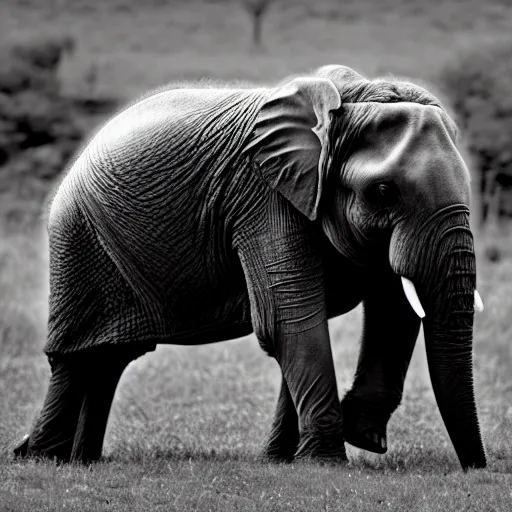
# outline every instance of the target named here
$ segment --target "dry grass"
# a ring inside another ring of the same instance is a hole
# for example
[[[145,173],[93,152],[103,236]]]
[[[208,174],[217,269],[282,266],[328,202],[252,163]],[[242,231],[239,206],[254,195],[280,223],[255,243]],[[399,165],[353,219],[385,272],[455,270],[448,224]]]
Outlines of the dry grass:
[[[279,381],[278,366],[261,352],[254,337],[202,347],[162,347],[136,361],[125,372],[113,406],[105,444],[105,461],[88,468],[9,460],[11,447],[28,429],[44,396],[49,370],[40,349],[44,342],[46,311],[46,251],[43,234],[2,228],[0,235],[0,505],[1,511],[48,510],[385,510],[512,510],[512,327],[511,258],[492,265],[479,256],[479,288],[487,309],[475,322],[475,384],[489,463],[487,470],[462,474],[433,399],[421,339],[417,346],[407,380],[404,401],[389,425],[389,453],[380,457],[349,447],[349,466],[337,468],[302,465],[276,466],[261,463],[257,457],[273,412]],[[201,3],[194,0],[137,8],[128,0],[100,4],[90,1],[68,0],[66,10],[34,8],[35,3],[6,0],[0,4],[0,33],[28,27],[72,29],[79,39],[78,55],[62,69],[68,91],[77,92],[83,85],[83,76],[92,62],[99,66],[99,91],[130,97],[167,80],[204,76],[264,80],[280,79],[287,74],[330,62],[345,63],[370,74],[392,71],[429,79],[450,55],[445,49],[465,44],[469,37],[499,36],[509,25],[512,10],[497,0],[486,3],[467,0],[463,9],[455,2],[430,2],[428,11],[423,1],[345,2],[342,10],[334,0],[316,3],[313,9],[307,1],[280,2],[264,29],[266,50],[258,53],[248,50],[248,22],[242,9],[234,2]],[[356,361],[361,318],[359,309],[330,324],[340,392],[349,388]],[[510,236],[478,235],[479,254],[488,243],[497,244],[510,253]],[[0,205],[3,219],[10,205]]]

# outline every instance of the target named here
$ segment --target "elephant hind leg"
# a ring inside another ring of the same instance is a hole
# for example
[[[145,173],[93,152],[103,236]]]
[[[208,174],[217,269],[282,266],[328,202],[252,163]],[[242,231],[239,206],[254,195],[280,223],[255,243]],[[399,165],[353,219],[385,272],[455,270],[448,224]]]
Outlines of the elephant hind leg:
[[[70,462],[88,463],[100,459],[109,415],[116,389],[123,372],[128,365],[134,358],[130,353],[123,354],[121,350],[116,351],[115,347],[111,349],[112,355],[90,369],[91,373],[87,376],[84,392],[70,456]]]
[[[284,377],[283,377],[272,428],[265,447],[265,455],[269,460],[277,462],[288,462],[292,461],[300,441],[299,424],[298,416],[289,390]]]
[[[122,374],[127,365],[146,350],[136,352],[118,347],[90,349],[85,353],[58,356],[51,358],[52,374],[47,395],[42,410],[34,428],[28,439],[25,455],[55,458],[61,462],[76,462],[87,463],[100,458],[109,414],[116,388]]]
[[[76,357],[57,356],[49,358],[52,374],[43,407],[27,440],[25,454],[29,456],[37,456],[55,459],[60,462],[69,462],[77,423],[83,398],[83,380],[81,374],[82,367]]]

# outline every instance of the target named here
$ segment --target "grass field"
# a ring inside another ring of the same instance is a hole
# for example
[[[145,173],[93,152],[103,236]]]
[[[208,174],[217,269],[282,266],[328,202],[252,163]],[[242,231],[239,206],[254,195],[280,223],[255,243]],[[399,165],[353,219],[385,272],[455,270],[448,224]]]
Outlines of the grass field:
[[[475,319],[475,386],[489,465],[488,469],[462,474],[436,406],[428,376],[422,340],[418,342],[407,380],[403,403],[391,420],[388,433],[389,451],[383,457],[348,447],[349,465],[336,468],[302,464],[281,466],[261,463],[258,457],[271,418],[279,384],[278,365],[262,353],[254,337],[198,347],[162,347],[132,363],[123,376],[111,414],[105,444],[105,460],[90,467],[56,466],[50,462],[12,462],[10,454],[13,445],[29,428],[44,398],[49,372],[42,350],[45,334],[47,281],[47,258],[44,229],[13,229],[5,217],[0,224],[0,511],[69,510],[113,511],[144,510],[295,510],[512,511],[512,265],[512,237],[478,232],[479,289],[487,309]],[[71,30],[78,38],[77,54],[62,69],[66,90],[73,94],[83,89],[83,76],[94,62],[98,67],[97,93],[131,98],[146,89],[174,79],[207,76],[269,81],[324,63],[345,63],[369,75],[394,72],[433,81],[441,66],[470,39],[500,37],[509,29],[512,13],[510,2],[389,0],[321,1],[314,3],[303,0],[276,2],[264,26],[265,48],[257,52],[250,47],[248,18],[237,2],[151,1],[143,10],[132,0],[109,2],[66,0],[49,2],[4,0],[0,5],[0,32],[40,29]],[[359,309],[330,323],[340,394],[349,388],[356,361],[360,326]],[[502,247],[506,257],[494,265],[481,256],[489,242]],[[0,213],[10,209],[3,203]]]

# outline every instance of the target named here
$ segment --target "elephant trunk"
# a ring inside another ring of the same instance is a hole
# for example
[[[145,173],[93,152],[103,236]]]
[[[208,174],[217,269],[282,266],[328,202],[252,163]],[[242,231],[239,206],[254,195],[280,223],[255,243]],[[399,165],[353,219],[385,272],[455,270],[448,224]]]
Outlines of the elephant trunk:
[[[471,333],[463,333],[457,328],[440,328],[430,322],[426,322],[425,329],[425,338],[430,375],[434,392],[440,412],[463,470],[471,467],[482,468],[486,466],[486,459],[480,432],[473,387],[472,372]],[[458,320],[454,318],[453,323],[457,324]]]
[[[433,388],[440,412],[460,462],[463,469],[486,466],[486,459],[480,432],[473,387],[473,369],[472,346],[476,269],[472,235],[469,226],[468,209],[459,204],[439,211],[423,228],[416,232],[413,249],[416,254],[414,258],[398,258],[395,262],[406,274],[416,285],[426,315],[423,321],[428,364]],[[400,265],[399,260],[407,260],[406,265]]]
[[[447,268],[443,274],[446,278],[434,297],[426,297],[426,304],[433,304],[426,311],[424,322],[425,343],[431,381],[440,412],[462,467],[466,469],[470,467],[485,467],[486,460],[480,432],[473,387],[473,365],[472,348],[475,277],[474,253],[470,249],[456,244],[452,252],[445,255]]]

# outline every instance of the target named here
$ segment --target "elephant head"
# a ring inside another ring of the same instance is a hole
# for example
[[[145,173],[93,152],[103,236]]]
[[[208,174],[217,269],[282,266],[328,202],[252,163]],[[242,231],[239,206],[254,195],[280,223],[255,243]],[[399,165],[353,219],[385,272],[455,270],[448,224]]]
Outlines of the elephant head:
[[[469,224],[470,178],[468,170],[456,146],[456,127],[437,99],[425,90],[410,83],[393,80],[367,80],[349,68],[338,66],[329,66],[319,69],[313,77],[295,79],[278,87],[262,107],[248,148],[261,176],[307,217],[318,224],[339,252],[358,266],[387,269],[402,277],[405,292],[413,308],[423,319],[426,348],[431,379],[438,406],[462,467],[485,467],[486,461],[479,426],[473,388],[472,367],[472,337],[474,308],[481,303],[475,292],[476,274],[473,240]]]

